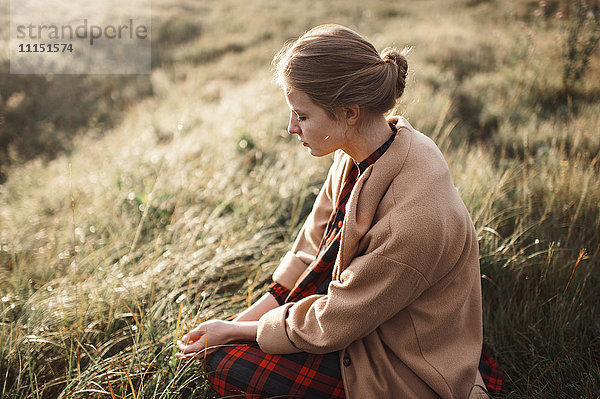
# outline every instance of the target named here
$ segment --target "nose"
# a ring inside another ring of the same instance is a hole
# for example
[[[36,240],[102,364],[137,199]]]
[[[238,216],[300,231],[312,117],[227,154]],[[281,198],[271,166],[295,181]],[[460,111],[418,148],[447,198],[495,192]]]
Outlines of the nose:
[[[293,113],[290,113],[290,118],[288,124],[288,133],[291,134],[299,134],[300,130],[298,125],[297,120],[294,116]]]

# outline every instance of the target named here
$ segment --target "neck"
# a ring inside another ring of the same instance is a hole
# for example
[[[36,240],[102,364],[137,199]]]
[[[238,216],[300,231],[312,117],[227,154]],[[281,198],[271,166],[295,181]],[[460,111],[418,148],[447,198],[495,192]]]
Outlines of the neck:
[[[364,160],[382,145],[390,138],[392,131],[384,116],[380,115],[373,118],[369,121],[348,131],[346,144],[341,149],[355,161],[360,163]]]

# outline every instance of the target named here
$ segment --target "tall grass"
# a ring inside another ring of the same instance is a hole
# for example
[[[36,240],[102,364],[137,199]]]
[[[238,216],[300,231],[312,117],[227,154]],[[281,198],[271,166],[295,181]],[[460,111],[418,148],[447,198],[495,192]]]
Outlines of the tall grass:
[[[597,397],[600,387],[599,259],[600,255],[600,122],[600,83],[591,78],[600,68],[597,52],[590,56],[587,73],[566,96],[561,87],[561,43],[554,40],[565,32],[565,21],[552,17],[566,6],[560,2],[546,2],[552,12],[540,19],[534,15],[540,4],[481,1],[424,2],[406,4],[342,2],[288,4],[274,1],[202,3],[182,0],[154,5],[156,39],[149,95],[133,103],[100,134],[80,134],[70,143],[72,151],[51,161],[39,159],[11,166],[0,189],[0,397],[21,398],[89,397],[126,398],[211,397],[202,361],[184,362],[174,359],[174,340],[201,320],[234,314],[262,295],[275,267],[297,233],[326,174],[330,159],[311,159],[286,133],[287,112],[283,96],[270,78],[270,59],[286,40],[321,22],[338,22],[353,26],[381,47],[391,44],[412,46],[409,85],[398,111],[437,142],[449,162],[455,184],[472,215],[480,238],[485,338],[508,380],[500,398]]]

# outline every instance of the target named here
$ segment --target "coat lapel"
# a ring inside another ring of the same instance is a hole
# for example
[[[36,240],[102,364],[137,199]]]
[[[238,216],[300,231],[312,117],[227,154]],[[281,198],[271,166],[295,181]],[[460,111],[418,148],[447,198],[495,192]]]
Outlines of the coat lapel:
[[[409,152],[413,129],[403,117],[395,119],[398,130],[396,137],[386,152],[372,165],[367,168],[357,181],[346,206],[346,214],[342,230],[340,246],[333,273],[334,279],[338,279],[342,271],[346,269],[356,253],[361,239],[366,235],[372,225],[374,217],[380,202],[392,181],[400,173]],[[346,166],[352,161],[349,156],[345,155]]]

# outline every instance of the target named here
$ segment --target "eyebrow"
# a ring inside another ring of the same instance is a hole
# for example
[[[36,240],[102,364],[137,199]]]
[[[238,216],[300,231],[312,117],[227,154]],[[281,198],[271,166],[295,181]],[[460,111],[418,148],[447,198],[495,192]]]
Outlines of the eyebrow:
[[[298,115],[302,114],[306,114],[306,112],[304,112],[304,111],[293,108],[291,108],[292,109],[290,110]]]

